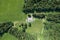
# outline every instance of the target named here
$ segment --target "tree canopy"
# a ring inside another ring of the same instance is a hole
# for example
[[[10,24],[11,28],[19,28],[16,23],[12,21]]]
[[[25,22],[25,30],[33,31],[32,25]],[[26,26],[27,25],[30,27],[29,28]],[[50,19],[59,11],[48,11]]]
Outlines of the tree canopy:
[[[44,11],[42,12],[49,11],[47,12],[52,11],[60,11],[60,0],[26,0],[23,11],[29,13],[30,11],[30,13],[35,11],[40,12],[41,12]]]

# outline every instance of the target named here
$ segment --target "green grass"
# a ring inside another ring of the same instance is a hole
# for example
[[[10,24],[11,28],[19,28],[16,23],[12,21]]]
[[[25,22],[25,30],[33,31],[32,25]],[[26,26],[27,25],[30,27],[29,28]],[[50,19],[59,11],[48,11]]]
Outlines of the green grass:
[[[40,32],[43,26],[44,26],[42,20],[40,19],[41,20],[37,19],[36,18],[35,23],[34,21],[31,25],[33,26],[29,27],[28,26],[27,32],[32,33],[36,33]],[[32,30],[33,30],[33,31],[32,32]]]
[[[25,17],[26,17],[22,11],[24,3],[24,0],[0,0],[0,22],[5,21],[20,21],[25,19]]]
[[[8,33],[5,33],[1,39],[0,40],[17,40],[17,38],[13,36]]]
[[[28,27],[27,32],[28,33],[29,33],[36,36],[37,38],[37,40],[42,40],[43,38],[43,34],[44,28],[43,30],[44,26],[43,22],[44,24],[43,19],[36,19],[35,22],[32,23],[32,27]]]

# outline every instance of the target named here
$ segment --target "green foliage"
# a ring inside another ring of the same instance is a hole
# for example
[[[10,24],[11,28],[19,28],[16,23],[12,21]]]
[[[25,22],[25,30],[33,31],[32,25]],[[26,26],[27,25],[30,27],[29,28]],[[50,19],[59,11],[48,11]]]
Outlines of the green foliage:
[[[11,22],[7,22],[3,23],[0,23],[0,35],[2,35],[7,32],[8,32],[8,31],[13,25],[13,23]]]
[[[17,38],[12,35],[8,33],[5,33],[0,39],[1,40],[19,40]]]
[[[40,19],[45,18],[45,14],[33,14],[33,18],[34,17],[39,19],[42,18]]]
[[[18,40],[36,40],[34,36],[29,34],[25,32],[20,31],[16,28],[11,28],[9,31],[10,34],[18,38]]]
[[[46,24],[45,22],[44,31],[44,36],[45,40],[60,40],[60,24],[58,23],[51,22],[47,22]]]
[[[42,12],[43,11],[44,12],[49,11],[47,12],[52,11],[59,11],[60,9],[60,0],[56,1],[58,0],[27,0],[29,1],[25,2],[24,8],[24,12],[31,12],[31,11],[35,12],[33,11]],[[29,10],[30,11],[28,11],[28,10]]]
[[[53,22],[60,23],[60,14],[48,14],[47,17],[47,21],[52,21]]]
[[[26,22],[25,24],[23,23],[18,26],[22,28],[22,32],[26,32],[27,26]]]

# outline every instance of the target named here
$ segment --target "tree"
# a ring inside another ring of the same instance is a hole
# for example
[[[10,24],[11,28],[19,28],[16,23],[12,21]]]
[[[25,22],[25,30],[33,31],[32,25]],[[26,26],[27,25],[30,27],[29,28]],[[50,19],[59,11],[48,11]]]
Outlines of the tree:
[[[32,13],[30,12],[34,13],[34,11],[40,12],[44,12],[48,11],[46,12],[53,11],[60,11],[60,0],[56,1],[58,0],[28,0],[25,4],[23,10],[23,12],[28,13]]]
[[[47,17],[47,21],[52,21],[53,22],[60,23],[60,14],[53,14],[55,15],[51,14],[48,14]]]
[[[33,18],[34,17],[39,19],[42,18],[40,19],[45,18],[45,14],[33,14]]]
[[[3,22],[5,23],[0,23],[0,35],[2,35],[7,32],[8,32],[8,31],[13,25],[13,23],[11,22]]]
[[[23,31],[16,29],[18,28],[11,28],[9,31],[10,34],[18,38],[18,40],[36,40],[34,35],[28,34],[30,33],[22,32]]]
[[[49,40],[60,40],[60,24],[58,23],[51,22],[47,22],[43,25],[45,25],[44,28],[44,39]],[[48,29],[47,30],[47,28],[48,28]]]

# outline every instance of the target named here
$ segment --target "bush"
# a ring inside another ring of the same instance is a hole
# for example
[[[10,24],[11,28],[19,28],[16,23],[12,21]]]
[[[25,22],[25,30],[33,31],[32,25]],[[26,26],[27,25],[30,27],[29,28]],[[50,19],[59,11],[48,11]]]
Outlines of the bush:
[[[19,30],[16,28],[11,28],[9,31],[10,34],[18,38],[18,40],[36,40],[35,37],[36,36],[33,36],[25,32],[23,32]]]
[[[47,17],[47,21],[52,21],[53,22],[60,23],[60,14],[53,14],[55,15],[51,14],[48,14]]]
[[[29,27],[31,27],[31,23],[29,23]]]
[[[8,31],[13,25],[13,23],[11,22],[7,22],[3,23],[0,23],[0,35],[2,35],[7,32],[8,32]]]
[[[45,25],[44,28],[44,36],[46,37],[43,37],[47,39],[45,40],[53,40],[51,39],[56,40],[54,39],[58,40],[59,39],[60,40],[60,24],[58,23],[51,22],[47,22],[43,25]]]
[[[40,19],[41,17],[41,19],[46,17],[45,16],[44,14],[33,14],[33,17]]]
[[[48,11],[46,12],[53,11],[60,11],[60,0],[56,1],[58,0],[28,0],[26,3],[25,1],[24,10],[25,13],[30,13],[35,11],[39,12],[43,12],[41,11],[45,12]]]

